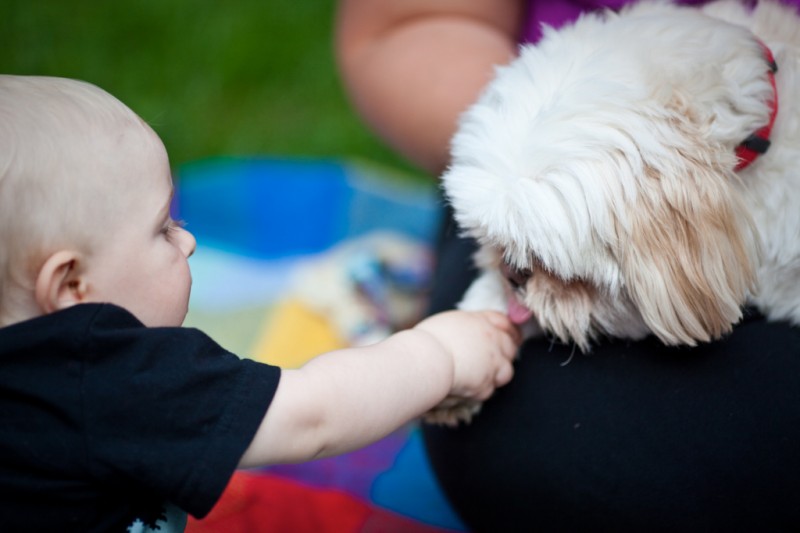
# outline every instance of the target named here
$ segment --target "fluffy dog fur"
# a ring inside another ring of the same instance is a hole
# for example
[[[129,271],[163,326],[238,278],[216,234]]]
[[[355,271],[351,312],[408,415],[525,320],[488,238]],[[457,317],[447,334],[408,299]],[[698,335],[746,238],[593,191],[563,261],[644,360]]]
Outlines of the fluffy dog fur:
[[[800,324],[800,115],[797,98],[800,54],[800,19],[792,8],[763,0],[752,10],[735,1],[718,1],[701,8],[680,7],[663,2],[643,2],[618,12],[589,14],[559,31],[548,30],[539,45],[522,47],[519,59],[500,69],[479,100],[464,114],[452,144],[452,164],[442,179],[460,227],[480,243],[476,261],[482,272],[459,306],[467,309],[496,308],[523,322],[529,335],[545,333],[589,352],[592,341],[602,336],[637,339],[653,334],[669,345],[693,345],[723,337],[741,319],[743,305],[752,304],[771,319]],[[773,94],[761,40],[772,50],[778,67],[776,79],[779,108],[768,152],[737,173],[735,146],[768,122]],[[446,423],[471,416],[474,404],[435,413],[429,419]]]

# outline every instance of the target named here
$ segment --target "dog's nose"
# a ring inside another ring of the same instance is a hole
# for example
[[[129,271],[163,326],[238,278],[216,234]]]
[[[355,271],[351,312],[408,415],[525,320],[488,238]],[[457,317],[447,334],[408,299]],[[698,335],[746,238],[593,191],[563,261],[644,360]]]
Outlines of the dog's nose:
[[[503,262],[501,265],[501,273],[509,282],[514,289],[520,288],[525,285],[532,274],[531,270],[526,268],[520,269]]]

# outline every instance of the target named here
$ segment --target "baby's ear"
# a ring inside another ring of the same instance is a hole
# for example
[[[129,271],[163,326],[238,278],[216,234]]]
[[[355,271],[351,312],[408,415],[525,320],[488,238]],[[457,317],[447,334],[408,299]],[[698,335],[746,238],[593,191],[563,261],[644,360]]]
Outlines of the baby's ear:
[[[69,250],[62,250],[51,255],[44,263],[40,270],[36,280],[35,297],[39,306],[45,314],[51,313],[85,301],[86,295],[86,282],[81,273],[81,255],[77,252]]]

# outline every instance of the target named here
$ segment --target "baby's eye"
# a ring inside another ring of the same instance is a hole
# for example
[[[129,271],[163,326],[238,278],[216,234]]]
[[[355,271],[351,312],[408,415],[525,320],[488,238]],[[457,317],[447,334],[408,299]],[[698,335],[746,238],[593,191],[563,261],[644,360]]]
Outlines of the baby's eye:
[[[185,222],[181,220],[176,220],[170,219],[161,231],[168,236],[173,233],[179,229],[183,228],[185,226]]]

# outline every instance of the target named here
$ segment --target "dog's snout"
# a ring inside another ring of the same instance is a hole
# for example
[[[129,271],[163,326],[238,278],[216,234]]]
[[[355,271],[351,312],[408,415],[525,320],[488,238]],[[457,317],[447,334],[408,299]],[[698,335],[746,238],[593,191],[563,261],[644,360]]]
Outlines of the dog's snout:
[[[531,270],[526,268],[520,269],[503,262],[501,266],[501,273],[509,282],[514,289],[520,288],[525,285],[532,274]]]

